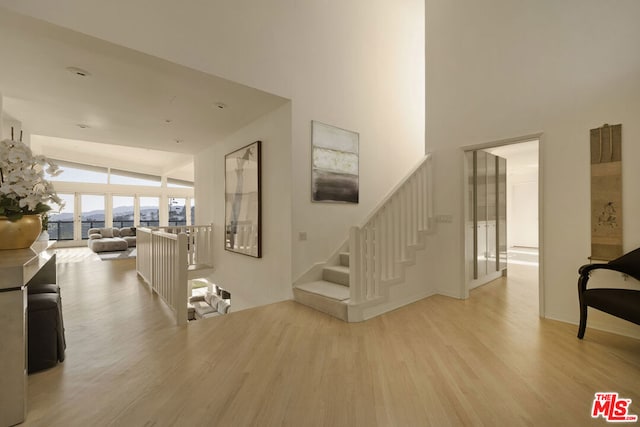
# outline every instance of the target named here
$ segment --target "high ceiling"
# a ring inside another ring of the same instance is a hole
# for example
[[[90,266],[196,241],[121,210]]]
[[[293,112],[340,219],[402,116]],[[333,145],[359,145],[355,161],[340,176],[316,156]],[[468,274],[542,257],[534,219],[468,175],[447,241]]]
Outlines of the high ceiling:
[[[0,8],[0,91],[5,115],[22,122],[24,129],[33,134],[74,140],[76,153],[85,151],[90,155],[119,157],[118,149],[105,148],[99,152],[92,146],[83,147],[82,141],[86,141],[193,155],[284,103],[285,99],[66,29]],[[158,167],[164,171],[184,166],[184,156],[165,155],[157,155]],[[84,78],[70,66],[89,72]],[[63,140],[51,139],[47,144],[64,144]],[[48,150],[57,150],[53,145]]]

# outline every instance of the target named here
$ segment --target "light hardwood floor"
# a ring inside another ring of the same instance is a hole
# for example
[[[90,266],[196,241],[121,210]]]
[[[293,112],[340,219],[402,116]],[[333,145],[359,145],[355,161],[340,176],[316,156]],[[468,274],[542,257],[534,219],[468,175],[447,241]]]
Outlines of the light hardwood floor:
[[[631,412],[640,415],[640,341],[589,329],[583,342],[576,338],[577,326],[538,318],[535,268],[512,265],[509,280],[500,280],[473,291],[467,301],[435,296],[363,323],[349,324],[289,301],[195,322],[181,328],[174,326],[169,312],[135,275],[135,260],[64,262],[63,263],[58,264],[68,345],[65,362],[50,370],[29,376],[29,389],[27,425],[50,426],[283,426],[475,426],[568,426],[605,425],[604,419],[591,420],[590,410],[595,391],[615,391],[633,400]]]

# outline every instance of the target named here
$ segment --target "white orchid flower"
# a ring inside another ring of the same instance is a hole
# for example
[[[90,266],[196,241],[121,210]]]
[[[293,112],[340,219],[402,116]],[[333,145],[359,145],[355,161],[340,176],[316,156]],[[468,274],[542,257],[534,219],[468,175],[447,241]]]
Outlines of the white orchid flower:
[[[41,213],[46,202],[53,202],[63,207],[62,200],[58,197],[52,184],[45,179],[44,168],[47,167],[47,172],[54,176],[61,172],[56,165],[48,161],[44,156],[34,155],[29,147],[20,141],[5,139],[0,142],[0,201],[5,200],[12,201],[4,207],[6,212],[16,216],[24,214],[32,214]]]

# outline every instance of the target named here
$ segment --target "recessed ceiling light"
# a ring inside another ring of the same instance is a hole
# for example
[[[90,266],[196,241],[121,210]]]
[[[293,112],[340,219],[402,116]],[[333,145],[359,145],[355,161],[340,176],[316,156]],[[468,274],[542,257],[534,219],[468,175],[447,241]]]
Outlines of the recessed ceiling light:
[[[227,105],[221,102],[218,102],[213,105],[219,109],[224,109],[228,106]]]
[[[77,76],[82,77],[87,77],[91,76],[91,73],[83,69],[76,67],[68,67],[65,69],[71,73]]]
[[[86,129],[91,127],[88,124],[80,123],[76,125],[78,127],[82,129]]]

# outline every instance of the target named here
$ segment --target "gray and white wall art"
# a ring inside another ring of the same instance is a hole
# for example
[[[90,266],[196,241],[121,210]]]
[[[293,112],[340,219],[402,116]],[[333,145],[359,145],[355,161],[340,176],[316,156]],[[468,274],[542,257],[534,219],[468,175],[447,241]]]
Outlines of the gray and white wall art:
[[[359,197],[359,134],[315,121],[312,121],[312,202],[329,202],[358,203]]]
[[[257,141],[225,156],[225,250],[260,258],[261,256],[261,141]]]

